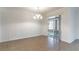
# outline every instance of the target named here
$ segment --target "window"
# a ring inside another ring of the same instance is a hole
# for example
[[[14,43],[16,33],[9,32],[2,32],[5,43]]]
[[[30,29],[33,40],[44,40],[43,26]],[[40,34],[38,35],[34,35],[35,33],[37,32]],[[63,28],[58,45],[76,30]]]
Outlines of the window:
[[[50,21],[49,24],[49,29],[53,29],[53,22]]]

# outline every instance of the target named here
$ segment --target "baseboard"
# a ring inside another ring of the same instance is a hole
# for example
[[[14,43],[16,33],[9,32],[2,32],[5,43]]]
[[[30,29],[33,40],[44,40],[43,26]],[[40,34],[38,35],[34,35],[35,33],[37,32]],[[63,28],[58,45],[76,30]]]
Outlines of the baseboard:
[[[73,40],[60,40],[62,41],[70,44],[76,40],[77,39]]]
[[[43,36],[49,36],[47,35],[40,35]]]
[[[0,41],[0,43],[7,42],[15,40],[20,40],[21,39],[34,37],[41,36],[43,35],[38,34],[36,35],[29,36],[27,37],[28,36],[24,37],[12,38],[8,40],[4,40]]]

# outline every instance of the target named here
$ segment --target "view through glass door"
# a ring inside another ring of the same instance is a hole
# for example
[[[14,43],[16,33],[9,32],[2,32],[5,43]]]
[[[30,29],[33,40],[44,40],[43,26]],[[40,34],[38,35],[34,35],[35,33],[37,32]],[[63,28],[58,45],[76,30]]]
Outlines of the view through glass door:
[[[52,42],[50,44],[49,42],[49,47],[52,48],[60,49],[59,48],[60,36],[60,29],[61,31],[60,24],[60,14],[59,16],[55,16],[49,17],[48,22],[48,40]],[[53,47],[50,47],[51,46]]]

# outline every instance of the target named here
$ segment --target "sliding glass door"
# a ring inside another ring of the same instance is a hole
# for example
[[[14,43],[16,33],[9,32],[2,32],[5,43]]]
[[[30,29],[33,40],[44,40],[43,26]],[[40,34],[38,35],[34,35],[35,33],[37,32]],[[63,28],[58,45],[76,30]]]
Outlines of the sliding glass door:
[[[60,21],[60,14],[59,16],[55,16],[49,17],[48,22],[48,40],[49,40],[53,41],[51,42],[54,47],[58,47],[60,39],[61,31],[60,24],[61,26]]]

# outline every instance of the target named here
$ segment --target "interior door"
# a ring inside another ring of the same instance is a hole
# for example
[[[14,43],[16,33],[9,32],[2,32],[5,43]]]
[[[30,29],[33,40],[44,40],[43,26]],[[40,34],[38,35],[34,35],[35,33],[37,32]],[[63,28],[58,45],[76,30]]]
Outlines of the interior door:
[[[50,44],[49,42],[50,47],[51,46],[58,49],[59,49],[59,45],[61,37],[61,26],[60,28],[61,24],[60,21],[61,23],[60,18],[62,16],[58,15],[60,16],[55,16],[49,17],[48,22],[48,40],[49,40],[53,41],[51,43],[51,45]]]

